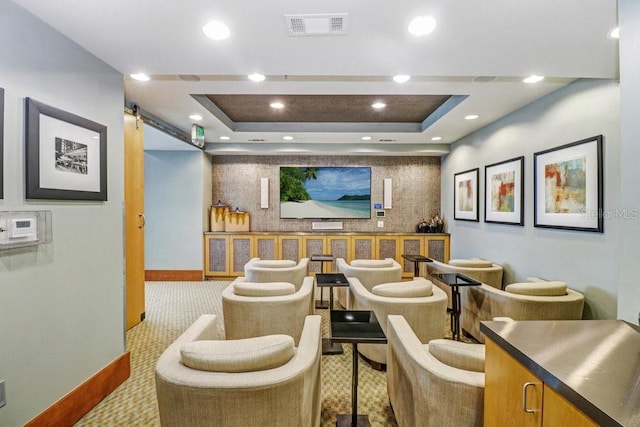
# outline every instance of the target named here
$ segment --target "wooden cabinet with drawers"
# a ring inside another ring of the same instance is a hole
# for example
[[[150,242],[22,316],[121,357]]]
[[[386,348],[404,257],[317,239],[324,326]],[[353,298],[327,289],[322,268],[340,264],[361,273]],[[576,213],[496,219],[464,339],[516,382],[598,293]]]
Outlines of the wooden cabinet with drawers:
[[[413,274],[413,264],[405,262],[401,254],[420,254],[445,262],[449,260],[449,234],[387,233],[294,233],[240,232],[236,233],[220,232],[206,232],[204,235],[205,277],[233,277],[242,276],[244,264],[253,257],[268,259],[288,259],[296,261],[302,258],[322,254],[331,254],[336,258],[344,258],[349,262],[354,259],[377,259],[392,258],[404,265],[403,278],[410,278]],[[320,272],[320,263],[311,263],[308,268],[311,273]],[[325,272],[335,272],[335,262],[324,266]]]

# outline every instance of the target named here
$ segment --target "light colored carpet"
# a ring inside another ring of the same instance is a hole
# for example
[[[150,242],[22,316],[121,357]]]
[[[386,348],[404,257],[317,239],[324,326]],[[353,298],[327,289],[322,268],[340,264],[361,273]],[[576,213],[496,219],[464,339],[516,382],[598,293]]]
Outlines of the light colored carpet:
[[[144,321],[127,332],[127,350],[131,352],[131,377],[78,422],[75,426],[159,426],[154,377],[155,364],[161,353],[190,325],[202,314],[211,313],[222,316],[221,292],[231,282],[218,280],[199,282],[147,282],[145,287],[146,317]],[[344,355],[322,355],[322,426],[334,426],[338,414],[351,412],[351,345],[343,344]],[[358,413],[368,414],[372,426],[397,426],[388,402],[385,373],[373,370],[361,357],[359,365]],[[316,310],[323,318],[323,337],[328,337],[328,310]],[[448,328],[448,320],[443,318],[443,327]],[[224,323],[219,322],[220,329]]]

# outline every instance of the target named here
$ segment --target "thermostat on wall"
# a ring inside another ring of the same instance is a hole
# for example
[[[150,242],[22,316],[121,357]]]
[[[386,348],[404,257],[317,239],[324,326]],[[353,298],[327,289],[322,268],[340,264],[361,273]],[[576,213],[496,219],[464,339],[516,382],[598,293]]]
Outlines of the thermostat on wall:
[[[376,217],[385,217],[385,211],[381,210],[380,211],[376,211]]]
[[[0,213],[0,250],[15,248],[15,247],[28,246],[51,242],[51,211],[4,211]]]

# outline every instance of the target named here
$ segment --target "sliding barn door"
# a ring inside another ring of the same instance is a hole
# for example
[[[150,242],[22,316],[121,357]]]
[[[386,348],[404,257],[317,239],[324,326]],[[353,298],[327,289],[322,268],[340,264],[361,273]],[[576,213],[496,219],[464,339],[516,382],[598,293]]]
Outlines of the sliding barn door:
[[[143,133],[143,122],[132,115],[126,113],[124,118],[125,138],[124,162],[125,176],[125,261],[126,283],[126,328],[128,329],[138,324],[144,319],[145,311],[144,277],[144,168]]]

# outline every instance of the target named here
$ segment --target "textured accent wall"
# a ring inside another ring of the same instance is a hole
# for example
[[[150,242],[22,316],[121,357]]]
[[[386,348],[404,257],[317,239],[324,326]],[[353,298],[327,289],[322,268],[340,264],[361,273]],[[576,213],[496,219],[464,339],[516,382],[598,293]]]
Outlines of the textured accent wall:
[[[279,219],[279,166],[357,166],[372,167],[372,203],[383,203],[383,180],[390,177],[393,181],[393,208],[386,210],[385,218],[376,218],[372,207],[372,218],[368,220],[343,220],[343,232],[413,232],[417,223],[421,220],[440,212],[440,157],[318,156],[237,156],[213,156],[212,161],[212,199],[215,204],[219,200],[231,207],[249,212],[251,218],[250,231],[296,231],[307,232],[312,231],[312,222],[318,220]],[[269,178],[269,209],[260,209],[260,180],[263,176]],[[384,220],[384,228],[377,228],[377,220]]]

